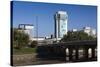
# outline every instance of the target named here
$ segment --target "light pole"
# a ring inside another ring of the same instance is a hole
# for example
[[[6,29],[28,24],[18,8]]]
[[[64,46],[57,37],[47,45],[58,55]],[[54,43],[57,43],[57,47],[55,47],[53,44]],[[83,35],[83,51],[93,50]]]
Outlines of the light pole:
[[[37,27],[36,31],[37,41],[38,43],[38,16],[36,16],[36,29]]]

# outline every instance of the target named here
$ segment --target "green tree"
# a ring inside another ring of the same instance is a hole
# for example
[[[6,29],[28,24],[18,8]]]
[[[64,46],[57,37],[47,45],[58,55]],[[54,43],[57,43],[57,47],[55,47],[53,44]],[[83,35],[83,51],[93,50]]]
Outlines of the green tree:
[[[73,31],[68,31],[67,35],[63,35],[65,36],[60,40],[64,42],[69,41],[73,41],[86,40],[93,40],[97,39],[93,37],[88,35],[88,34],[82,31],[72,32]]]
[[[24,32],[24,31],[17,29],[14,28],[13,31],[13,47],[17,48],[18,49],[19,49],[28,45],[29,41],[29,35],[25,33]]]
[[[32,41],[30,47],[34,48],[34,46],[35,48],[38,43],[37,41]]]

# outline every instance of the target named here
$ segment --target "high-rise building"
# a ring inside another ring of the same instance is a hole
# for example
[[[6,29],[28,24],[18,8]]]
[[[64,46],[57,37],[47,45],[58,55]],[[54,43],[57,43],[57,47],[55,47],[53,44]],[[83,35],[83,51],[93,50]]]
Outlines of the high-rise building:
[[[63,11],[58,11],[55,15],[55,38],[62,38],[66,33],[67,35],[67,28],[68,16],[67,12]]]

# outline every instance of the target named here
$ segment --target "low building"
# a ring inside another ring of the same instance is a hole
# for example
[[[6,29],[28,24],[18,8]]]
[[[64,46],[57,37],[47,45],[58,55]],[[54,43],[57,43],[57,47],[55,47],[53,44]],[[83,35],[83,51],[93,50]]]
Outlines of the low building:
[[[49,44],[56,43],[58,39],[59,42],[61,39],[62,38],[55,39],[57,38],[51,38],[39,37],[34,37],[30,40],[33,41],[37,41],[39,46],[40,45],[46,44],[44,45],[48,44],[47,45]]]
[[[91,28],[92,27],[85,27],[84,26],[83,31],[86,33],[90,36],[96,37],[96,30]]]
[[[79,31],[76,29],[72,29],[73,32]]]
[[[27,34],[28,34],[30,39],[35,35],[33,33],[34,29],[34,25],[30,24],[19,24],[18,29],[18,30]]]
[[[85,32],[86,33],[90,36],[96,37],[97,36],[96,31],[97,30],[90,27],[86,26],[87,27],[83,27],[83,29],[79,30],[76,29],[72,29],[72,32],[81,31]]]

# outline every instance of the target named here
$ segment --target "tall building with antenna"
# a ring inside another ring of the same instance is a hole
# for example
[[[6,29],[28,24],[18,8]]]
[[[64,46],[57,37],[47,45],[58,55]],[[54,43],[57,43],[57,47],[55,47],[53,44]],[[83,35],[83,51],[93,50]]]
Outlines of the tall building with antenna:
[[[68,16],[67,12],[63,11],[58,11],[55,15],[54,19],[55,17],[55,38],[59,39],[60,38],[61,38],[65,35],[67,34],[67,28]]]

